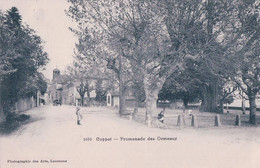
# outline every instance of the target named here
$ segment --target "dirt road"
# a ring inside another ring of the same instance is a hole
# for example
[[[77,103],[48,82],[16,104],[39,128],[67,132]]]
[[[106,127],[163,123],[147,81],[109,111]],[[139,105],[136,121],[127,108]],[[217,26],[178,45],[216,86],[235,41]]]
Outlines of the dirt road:
[[[35,168],[39,167],[48,168],[87,168],[91,167],[96,168],[102,167],[107,168],[172,168],[176,167],[183,168],[197,167],[202,168],[206,167],[213,168],[230,168],[234,167],[238,168],[242,167],[253,168],[259,167],[260,163],[260,128],[257,127],[224,129],[220,128],[212,129],[169,129],[164,130],[155,128],[149,128],[139,123],[120,118],[113,110],[106,108],[85,108],[81,109],[83,116],[82,125],[76,125],[76,112],[75,107],[69,106],[45,106],[25,112],[32,116],[29,124],[23,126],[16,132],[10,135],[0,137],[0,168]]]

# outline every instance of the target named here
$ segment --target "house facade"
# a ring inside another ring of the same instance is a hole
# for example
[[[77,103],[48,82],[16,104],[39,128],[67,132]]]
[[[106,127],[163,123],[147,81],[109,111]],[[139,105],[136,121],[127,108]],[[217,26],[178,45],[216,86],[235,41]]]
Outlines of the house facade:
[[[49,91],[49,96],[50,102],[54,105],[62,105],[60,104],[73,105],[80,104],[81,100],[81,96],[77,90],[80,86],[82,79],[78,78],[74,79],[70,79],[69,77],[65,75],[61,75],[59,69],[54,69],[53,72],[53,78],[48,89]],[[84,105],[87,106],[91,105],[91,103],[95,100],[96,96],[96,85],[99,79],[100,78],[94,77],[86,77],[89,87],[89,92],[86,92],[84,96]]]
[[[110,106],[117,107],[115,106],[119,107],[119,92],[117,91],[109,91],[107,94],[106,98],[107,106],[112,107]]]
[[[106,103],[108,107],[119,107],[119,89],[112,91],[108,91],[106,98]],[[129,89],[127,91],[126,89],[125,97],[125,101],[126,107],[135,107],[136,105],[136,100],[133,93],[133,90]]]

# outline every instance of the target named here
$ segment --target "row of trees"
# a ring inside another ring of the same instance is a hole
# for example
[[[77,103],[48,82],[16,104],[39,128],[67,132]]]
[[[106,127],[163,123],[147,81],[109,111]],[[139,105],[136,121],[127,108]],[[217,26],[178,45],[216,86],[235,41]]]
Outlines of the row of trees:
[[[107,60],[108,68],[114,71],[119,80],[120,92],[122,96],[126,87],[136,88],[136,96],[140,99],[145,94],[147,124],[152,125],[152,115],[160,91],[168,89],[167,83],[176,88],[183,91],[183,95],[190,95],[199,94],[202,101],[202,111],[219,112],[218,107],[236,88],[240,88],[250,101],[250,123],[255,124],[255,117],[256,107],[255,100],[260,88],[259,69],[259,38],[260,30],[259,1],[255,0],[185,0],[181,1],[175,0],[91,0],[87,1],[81,0],[67,0],[71,4],[67,14],[78,22],[78,28],[72,30],[79,38],[79,43],[76,48],[79,58],[96,62],[99,59],[101,68]],[[120,100],[121,108],[123,108],[124,100]]]
[[[36,96],[36,91],[39,90],[43,93],[47,90],[47,85],[42,74],[39,71],[47,64],[48,60],[47,53],[43,51],[42,41],[40,37],[36,35],[34,30],[30,28],[26,25],[22,24],[22,18],[17,8],[13,6],[11,9],[5,12],[0,11],[0,120],[5,120],[5,117],[10,113],[13,106],[19,99],[26,97]]]

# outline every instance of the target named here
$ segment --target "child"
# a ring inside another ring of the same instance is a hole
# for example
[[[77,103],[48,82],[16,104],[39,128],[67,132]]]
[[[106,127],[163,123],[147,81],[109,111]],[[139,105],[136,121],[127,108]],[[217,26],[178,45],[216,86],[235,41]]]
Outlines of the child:
[[[192,110],[188,110],[189,117],[190,116],[192,116]]]
[[[82,125],[81,124],[80,122],[83,117],[82,116],[80,113],[80,107],[78,105],[76,108],[77,122],[78,125]]]
[[[163,109],[158,115],[158,119],[162,124],[164,121],[164,116],[165,108],[163,108]]]

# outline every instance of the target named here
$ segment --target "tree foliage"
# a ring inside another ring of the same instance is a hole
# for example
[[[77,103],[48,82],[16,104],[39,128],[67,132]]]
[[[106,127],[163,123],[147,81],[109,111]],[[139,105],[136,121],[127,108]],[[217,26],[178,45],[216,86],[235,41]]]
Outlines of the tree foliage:
[[[147,124],[151,123],[152,115],[158,98],[158,94],[168,80],[179,81],[173,86],[177,91],[192,92],[192,86],[198,86],[195,90],[201,94],[202,104],[203,111],[217,111],[217,107],[225,96],[221,95],[226,83],[229,79],[243,80],[247,86],[254,87],[253,91],[254,95],[259,92],[257,88],[258,83],[252,81],[259,81],[257,75],[259,64],[259,2],[252,0],[248,1],[238,0],[196,0],[192,1],[186,0],[181,1],[175,0],[135,0],[131,1],[127,0],[102,0],[98,1],[92,0],[87,1],[79,0],[68,0],[71,5],[67,13],[71,17],[77,21],[85,29],[78,29],[78,34],[87,33],[88,37],[92,37],[92,41],[81,46],[89,48],[84,50],[84,55],[93,56],[104,59],[111,58],[118,60],[113,65],[115,72],[117,71],[116,64],[124,59],[124,70],[129,72],[127,76],[129,76],[132,83],[137,86],[142,86],[146,104]],[[186,75],[181,77],[174,74],[180,71]],[[176,86],[185,83],[183,87]]]
[[[260,2],[255,0],[249,1],[242,1],[238,4],[237,9],[237,23],[239,26],[237,29],[237,34],[239,34],[239,39],[236,44],[234,54],[236,55],[235,64],[235,72],[232,78],[240,88],[247,96],[249,100],[250,108],[250,113],[249,122],[256,125],[256,97],[260,90],[260,54],[259,50],[260,46],[260,14],[259,16],[260,10]]]
[[[11,107],[15,102],[24,97],[36,95],[36,90],[40,90],[42,93],[46,91],[47,85],[45,81],[43,76],[38,72],[47,64],[48,60],[47,53],[43,51],[42,41],[40,37],[36,35],[34,30],[27,25],[22,25],[22,18],[17,8],[13,7],[4,14],[0,11],[0,72],[1,96],[1,106],[7,109]]]
[[[194,79],[192,75],[191,77],[191,72],[187,69],[184,70],[186,71],[180,71],[180,70],[175,72],[167,79],[159,93],[159,99],[162,100],[174,101],[181,100],[183,101],[183,105],[187,108],[188,104],[192,102],[201,98],[200,83],[199,79]]]

